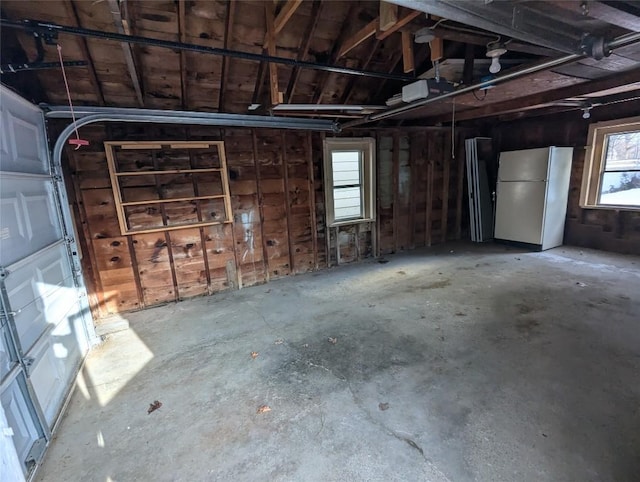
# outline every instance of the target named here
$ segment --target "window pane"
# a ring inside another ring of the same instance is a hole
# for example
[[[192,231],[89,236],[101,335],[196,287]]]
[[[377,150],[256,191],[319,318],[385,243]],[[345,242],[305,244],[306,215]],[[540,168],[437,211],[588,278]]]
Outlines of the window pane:
[[[334,200],[334,216],[335,220],[355,218],[359,218],[362,217],[362,204],[361,187],[342,188],[336,188],[333,190]]]
[[[360,167],[361,151],[332,151],[333,186],[338,186],[357,185],[361,184],[360,177]]]
[[[607,136],[607,148],[605,160],[605,166],[604,171],[624,171],[640,169],[640,131],[634,131],[618,134],[611,134]],[[609,184],[603,184],[603,189]]]
[[[631,206],[640,206],[640,171],[628,171],[626,172],[604,172],[602,178],[602,185],[599,203],[603,204]]]

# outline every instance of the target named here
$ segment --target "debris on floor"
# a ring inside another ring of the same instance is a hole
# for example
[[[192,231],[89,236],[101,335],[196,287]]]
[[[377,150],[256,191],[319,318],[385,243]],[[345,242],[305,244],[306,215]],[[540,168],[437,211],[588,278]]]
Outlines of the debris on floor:
[[[338,341],[337,338],[331,337],[328,338],[329,343],[334,344],[334,346],[337,342]]]
[[[577,285],[581,287],[586,287],[587,285],[585,283],[581,282],[576,282],[576,286]]]
[[[251,358],[253,359],[258,358],[256,357],[260,354],[258,352],[252,351],[251,354]]]
[[[389,403],[387,402],[383,402],[385,403],[379,403],[379,408],[381,411],[385,411],[389,409]]]
[[[161,407],[162,407],[162,403],[160,401],[156,400],[154,402],[150,404],[148,410],[148,414],[149,414],[157,410]]]
[[[389,261],[389,260],[384,258],[380,258],[379,260],[378,258],[378,263],[383,264],[388,263]]]
[[[283,344],[284,342],[284,340],[279,338],[275,340],[274,344],[279,345]]]
[[[260,414],[264,413],[272,411],[271,410],[271,408],[267,405],[262,405],[257,409],[257,413]]]

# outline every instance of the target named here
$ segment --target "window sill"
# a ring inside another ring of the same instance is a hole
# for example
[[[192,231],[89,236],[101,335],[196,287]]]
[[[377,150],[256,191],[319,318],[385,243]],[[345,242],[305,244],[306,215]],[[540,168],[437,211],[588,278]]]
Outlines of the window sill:
[[[375,222],[375,218],[363,218],[359,219],[354,219],[334,222],[328,225],[330,227],[338,227],[346,225],[360,224],[365,223],[370,223]]]
[[[640,206],[627,206],[605,205],[580,205],[580,209],[600,210],[619,211],[625,211],[640,212]]]

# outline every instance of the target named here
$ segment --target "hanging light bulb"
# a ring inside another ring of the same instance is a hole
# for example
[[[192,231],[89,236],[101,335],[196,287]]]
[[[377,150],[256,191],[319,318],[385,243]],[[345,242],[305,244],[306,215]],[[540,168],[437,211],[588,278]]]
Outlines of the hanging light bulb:
[[[499,73],[501,69],[501,65],[499,61],[499,57],[497,56],[492,58],[491,64],[489,68],[489,72],[493,74]]]
[[[589,119],[591,116],[590,111],[592,107],[587,107],[582,109],[583,110],[583,114],[582,115],[583,119]]]
[[[501,69],[501,65],[499,61],[499,57],[507,52],[507,50],[502,42],[498,41],[487,44],[487,49],[486,56],[492,59],[491,64],[489,68],[489,72],[493,74],[497,74]]]

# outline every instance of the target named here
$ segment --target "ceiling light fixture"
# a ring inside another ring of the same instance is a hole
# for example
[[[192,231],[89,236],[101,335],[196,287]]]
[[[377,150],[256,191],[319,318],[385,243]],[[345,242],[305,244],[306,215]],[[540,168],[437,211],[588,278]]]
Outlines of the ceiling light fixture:
[[[489,68],[489,72],[493,74],[497,74],[501,69],[501,65],[499,61],[500,56],[504,55],[507,51],[505,44],[499,41],[495,41],[487,44],[486,56],[492,59],[491,64]]]
[[[592,108],[592,106],[590,106],[582,108],[583,113],[582,115],[583,119],[589,119],[591,116],[590,111]]]

